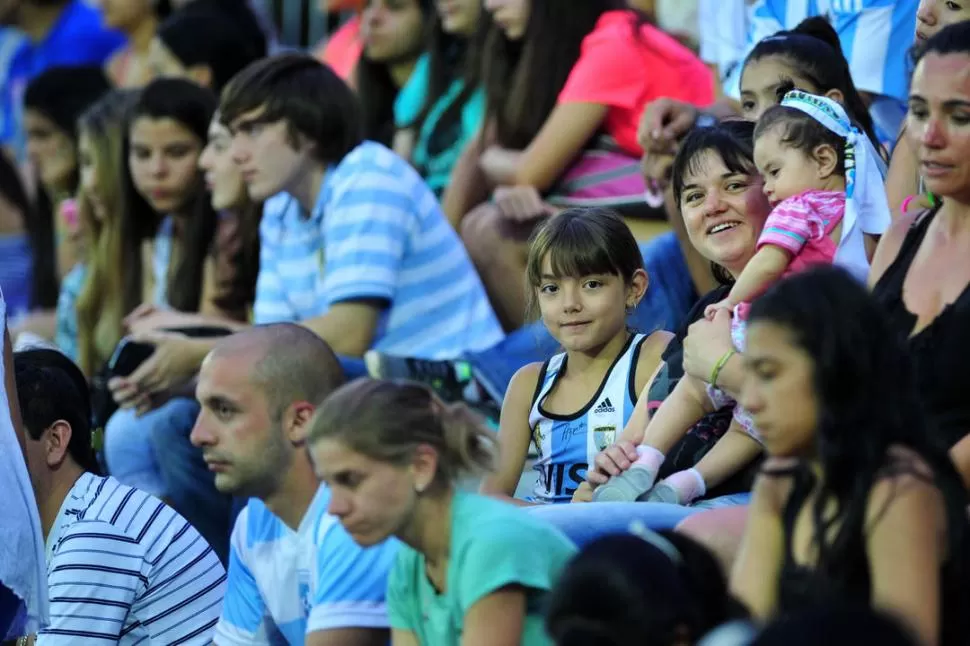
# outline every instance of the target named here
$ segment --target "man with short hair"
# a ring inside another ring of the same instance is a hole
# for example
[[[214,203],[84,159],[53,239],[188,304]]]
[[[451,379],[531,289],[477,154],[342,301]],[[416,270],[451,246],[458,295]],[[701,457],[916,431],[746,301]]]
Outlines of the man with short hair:
[[[121,644],[150,643],[210,644],[226,587],[226,573],[212,549],[191,525],[157,498],[98,474],[91,444],[89,396],[82,372],[64,355],[55,350],[35,349],[14,354],[14,362],[19,403],[26,431],[26,450],[47,549],[51,625],[38,634],[37,644],[74,644],[95,641]]]
[[[251,497],[239,515],[231,536],[228,591],[214,640],[219,646],[287,643],[314,646],[367,646],[387,644],[389,636],[385,602],[387,577],[395,557],[397,545],[393,540],[367,549],[357,546],[335,517],[327,513],[331,491],[318,483],[306,451],[305,440],[316,406],[344,381],[339,361],[327,344],[313,332],[294,323],[253,327],[221,340],[204,361],[198,379],[196,395],[203,409],[191,434],[192,443],[201,448],[220,492]]]
[[[489,348],[504,337],[480,280],[461,241],[445,217],[432,191],[409,164],[379,143],[363,141],[361,111],[354,93],[332,70],[308,55],[289,53],[258,61],[240,72],[222,93],[220,117],[233,133],[231,150],[253,200],[266,200],[260,233],[261,255],[254,309],[255,323],[299,322],[325,339],[338,354],[358,358],[371,348],[384,352],[430,359],[454,358],[466,351]],[[361,361],[352,373],[367,374]]]

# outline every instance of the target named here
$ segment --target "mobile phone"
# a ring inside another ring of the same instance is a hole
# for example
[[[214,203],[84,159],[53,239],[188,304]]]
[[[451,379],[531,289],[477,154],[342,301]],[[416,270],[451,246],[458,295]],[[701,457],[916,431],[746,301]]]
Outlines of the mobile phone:
[[[165,328],[166,331],[178,333],[191,338],[215,338],[225,336],[232,334],[232,330],[226,327],[216,326],[194,326],[174,328]]]
[[[118,345],[109,361],[108,366],[109,371],[113,377],[127,377],[155,352],[154,344],[133,341],[130,337],[125,337]]]

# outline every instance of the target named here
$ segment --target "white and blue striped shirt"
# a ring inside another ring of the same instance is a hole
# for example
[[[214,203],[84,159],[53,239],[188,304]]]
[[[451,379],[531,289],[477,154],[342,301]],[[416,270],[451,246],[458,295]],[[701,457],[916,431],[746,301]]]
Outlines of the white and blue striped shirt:
[[[697,13],[699,20],[699,34],[700,56],[704,62],[718,66],[719,81],[724,84],[738,65],[742,64],[747,51],[748,33],[748,0],[699,0]]]
[[[804,18],[820,15],[828,17],[839,36],[855,84],[859,90],[904,101],[908,95],[908,56],[914,40],[918,0],[757,0],[749,10],[749,20],[746,56],[760,40],[779,31],[794,29]],[[735,98],[740,98],[740,64],[725,82],[725,93]]]
[[[294,197],[280,193],[266,202],[260,231],[261,253],[254,308],[255,324],[301,321],[323,315],[336,303],[371,299],[386,302],[373,348],[385,353],[431,359],[446,359],[493,346],[504,337],[480,280],[461,241],[445,217],[433,193],[408,163],[380,144],[366,141],[348,154],[338,165],[327,172],[313,211],[307,216]]]
[[[47,541],[48,583],[51,611],[50,626],[39,633],[37,644],[115,643],[123,645],[146,644],[210,644],[219,616],[226,587],[226,572],[209,545],[189,523],[155,497],[110,478],[83,473],[67,495]]]
[[[398,544],[394,539],[366,549],[357,545],[335,517],[326,512],[331,495],[327,486],[321,486],[297,530],[290,529],[260,501],[252,497],[238,517],[232,533],[228,591],[214,641],[219,646],[268,646],[304,644],[305,636],[314,632],[350,628],[388,629],[385,603],[387,579],[397,554]]]

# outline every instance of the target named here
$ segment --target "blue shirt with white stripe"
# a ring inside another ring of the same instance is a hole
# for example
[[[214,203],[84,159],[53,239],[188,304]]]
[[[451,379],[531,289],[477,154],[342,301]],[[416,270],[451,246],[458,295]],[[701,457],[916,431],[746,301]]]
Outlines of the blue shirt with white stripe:
[[[829,19],[839,36],[855,85],[859,90],[904,101],[908,95],[908,56],[914,41],[918,0],[758,0],[749,10],[749,21],[746,57],[760,40],[779,31],[793,29],[805,18],[821,15]],[[740,98],[740,65],[725,83],[725,93],[735,98]]]
[[[413,168],[390,150],[375,142],[365,142],[349,153],[340,163],[327,172],[312,212],[306,215],[294,197],[281,193],[266,202],[260,231],[261,253],[254,308],[254,323],[296,322],[324,315],[336,303],[374,299],[386,303],[375,338],[374,349],[385,353],[431,359],[455,358],[464,352],[490,348],[504,337],[480,280],[462,242],[445,217],[433,193]]]
[[[350,628],[388,629],[385,601],[387,579],[397,554],[398,544],[393,538],[369,549],[358,546],[335,517],[326,512],[331,497],[329,488],[321,486],[296,532],[287,526],[259,500],[251,499],[238,517],[232,533],[227,592],[221,617],[216,629],[215,642],[223,646],[303,644],[306,636],[312,632]]]

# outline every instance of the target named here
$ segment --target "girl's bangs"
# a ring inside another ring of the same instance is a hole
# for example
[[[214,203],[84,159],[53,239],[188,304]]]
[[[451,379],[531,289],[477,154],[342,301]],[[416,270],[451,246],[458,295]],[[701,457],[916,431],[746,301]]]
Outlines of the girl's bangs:
[[[594,232],[587,229],[576,227],[568,227],[561,230],[556,237],[550,239],[546,249],[540,258],[540,263],[544,265],[544,259],[548,257],[552,275],[557,278],[576,278],[589,275],[604,274],[621,275],[617,264],[609,252],[608,246],[597,240]],[[542,267],[538,267],[538,274],[542,274]]]

